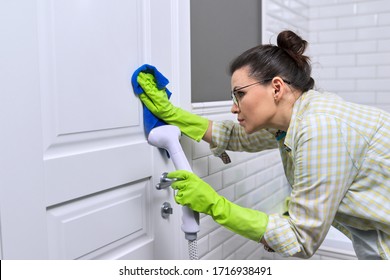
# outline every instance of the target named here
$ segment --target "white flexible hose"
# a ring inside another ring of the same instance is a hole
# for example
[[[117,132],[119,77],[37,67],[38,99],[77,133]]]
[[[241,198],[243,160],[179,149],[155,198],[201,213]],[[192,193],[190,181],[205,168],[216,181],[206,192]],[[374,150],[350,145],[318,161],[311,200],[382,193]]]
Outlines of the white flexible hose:
[[[192,241],[188,240],[189,259],[192,260],[198,260],[198,252],[197,245],[197,241],[196,239]]]

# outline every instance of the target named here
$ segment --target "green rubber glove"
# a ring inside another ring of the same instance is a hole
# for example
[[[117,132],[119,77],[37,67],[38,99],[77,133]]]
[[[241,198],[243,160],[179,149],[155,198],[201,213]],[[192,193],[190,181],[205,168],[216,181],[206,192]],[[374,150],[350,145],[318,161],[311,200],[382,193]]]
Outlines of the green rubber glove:
[[[143,103],[155,116],[169,124],[177,126],[181,131],[183,133],[189,137],[199,142],[203,137],[207,130],[209,123],[208,119],[189,112],[177,107],[173,106],[169,100],[164,89],[159,90],[156,85],[155,79],[153,75],[149,73],[145,73],[141,72],[137,78],[138,83],[143,89],[145,93],[138,95]]]
[[[171,185],[173,189],[177,190],[175,197],[176,202],[182,205],[187,206],[197,212],[204,213],[210,215],[216,222],[234,232],[259,243],[265,232],[268,222],[268,215],[262,212],[247,208],[242,207],[229,201],[225,198],[217,193],[212,187],[202,180],[195,174],[188,171],[180,170],[168,173],[167,178],[176,178],[180,179]]]

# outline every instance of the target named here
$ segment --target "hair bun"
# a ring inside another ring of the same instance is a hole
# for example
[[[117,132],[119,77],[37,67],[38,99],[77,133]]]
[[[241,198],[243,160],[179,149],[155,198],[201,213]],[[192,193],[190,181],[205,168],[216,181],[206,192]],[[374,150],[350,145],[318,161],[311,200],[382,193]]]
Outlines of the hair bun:
[[[248,67],[249,71],[248,75],[259,81],[263,81],[268,78],[278,76],[290,81],[291,86],[303,93],[313,88],[315,83],[313,78],[311,78],[311,66],[309,57],[303,55],[304,52],[308,43],[292,31],[282,31],[277,38],[277,45],[269,44],[259,45],[245,51],[231,62],[229,70],[231,75],[236,71],[244,67]]]
[[[307,65],[309,58],[303,54],[305,51],[308,43],[295,33],[293,31],[288,30],[280,32],[277,38],[277,43],[278,47],[287,52],[294,60],[298,65],[300,67],[305,67],[305,65]]]

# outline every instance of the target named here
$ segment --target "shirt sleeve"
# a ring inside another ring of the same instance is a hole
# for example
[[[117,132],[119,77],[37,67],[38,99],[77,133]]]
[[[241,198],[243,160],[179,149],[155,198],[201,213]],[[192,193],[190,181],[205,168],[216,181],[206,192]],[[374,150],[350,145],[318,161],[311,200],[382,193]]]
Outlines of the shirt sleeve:
[[[266,233],[264,237],[269,246],[284,256],[296,256],[304,258],[310,258],[322,243],[336,215],[340,203],[357,173],[357,169],[348,147],[351,134],[349,133],[350,129],[338,119],[328,115],[316,115],[302,121],[295,131],[291,154],[294,164],[294,179],[289,206],[289,218],[275,213],[270,215]]]
[[[243,128],[238,124],[231,121],[214,121],[212,129],[212,141],[210,145],[210,149],[215,156],[220,156],[225,150],[236,151],[257,152],[268,149],[273,149],[278,147],[277,142],[273,133],[269,131],[264,129],[251,134],[247,134]]]

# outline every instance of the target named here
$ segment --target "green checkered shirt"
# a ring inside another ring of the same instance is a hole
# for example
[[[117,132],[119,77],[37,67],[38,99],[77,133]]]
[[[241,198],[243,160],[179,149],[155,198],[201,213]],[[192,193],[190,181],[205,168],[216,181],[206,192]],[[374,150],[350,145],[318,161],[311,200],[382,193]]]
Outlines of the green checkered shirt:
[[[213,122],[211,150],[217,156],[226,150],[256,152],[268,149],[279,148],[286,176],[292,188],[288,217],[280,214],[271,214],[264,238],[272,249],[285,256],[293,255],[306,258],[312,256],[322,243],[331,225],[335,226],[353,240],[356,253],[359,258],[380,257],[384,259],[390,259],[390,114],[376,108],[346,102],[336,95],[329,93],[322,93],[312,90],[303,94],[294,104],[291,122],[285,137],[279,140],[275,139],[275,131],[262,130],[248,136],[239,125],[231,121]]]

